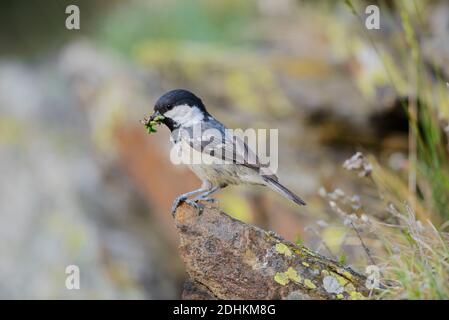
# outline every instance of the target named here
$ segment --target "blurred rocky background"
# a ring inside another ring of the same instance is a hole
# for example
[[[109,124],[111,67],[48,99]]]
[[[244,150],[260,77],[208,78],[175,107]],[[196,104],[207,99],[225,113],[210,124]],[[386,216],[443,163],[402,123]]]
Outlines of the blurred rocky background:
[[[194,188],[200,183],[187,169],[173,166],[169,160],[168,130],[161,127],[157,134],[149,136],[139,122],[151,109],[158,96],[172,88],[187,88],[201,96],[211,112],[231,128],[279,128],[280,177],[283,182],[307,201],[308,207],[298,208],[268,190],[232,186],[218,195],[221,207],[239,219],[275,231],[291,241],[303,242],[324,254],[356,265],[363,255],[356,237],[337,227],[326,227],[329,220],[336,219],[317,191],[338,189],[357,196],[363,192],[366,206],[376,212],[375,192],[360,179],[356,179],[342,167],[343,161],[359,150],[375,154],[386,166],[400,174],[408,165],[408,122],[398,103],[405,86],[396,76],[398,88],[392,88],[388,76],[400,72],[399,57],[388,50],[398,45],[397,30],[402,28],[396,18],[394,1],[385,1],[382,8],[381,30],[366,30],[344,1],[248,0],[215,1],[199,0],[106,1],[44,0],[35,2],[5,0],[0,6],[0,298],[141,298],[156,299],[179,298],[185,273],[177,252],[178,241],[169,209],[175,196]],[[439,66],[438,75],[447,79],[449,72],[449,5],[444,1],[420,1],[420,17],[425,31],[420,39],[425,57]],[[79,265],[81,274],[81,290],[67,290],[65,286],[65,267],[72,264]],[[65,7],[77,3],[81,13],[81,30],[67,30]],[[317,236],[314,228],[325,228],[322,238]],[[361,9],[369,3],[355,1]],[[390,73],[384,72],[385,63],[390,66]],[[379,45],[373,47],[370,39],[375,39]]]

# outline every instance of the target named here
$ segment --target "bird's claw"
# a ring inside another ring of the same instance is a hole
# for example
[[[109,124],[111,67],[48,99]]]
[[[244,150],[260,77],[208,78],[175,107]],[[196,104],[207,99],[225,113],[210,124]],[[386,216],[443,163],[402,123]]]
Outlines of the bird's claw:
[[[182,202],[186,201],[187,198],[184,196],[180,196],[175,199],[172,205],[171,212],[172,216],[175,217],[176,213],[176,211],[178,207]]]
[[[212,203],[217,203],[218,201],[217,199],[209,197],[201,197],[194,199],[195,202],[202,201]]]
[[[193,207],[197,210],[197,214],[200,215],[202,214],[205,207],[204,205],[197,202],[199,200],[185,200],[186,203]]]
[[[177,198],[174,200],[171,211],[172,216],[175,217],[177,208],[184,202],[195,208],[197,211],[198,215],[202,214],[203,211],[205,207],[203,204],[198,203],[198,201],[215,201],[215,199],[209,198],[201,198],[190,200],[188,200],[186,196],[182,196]]]

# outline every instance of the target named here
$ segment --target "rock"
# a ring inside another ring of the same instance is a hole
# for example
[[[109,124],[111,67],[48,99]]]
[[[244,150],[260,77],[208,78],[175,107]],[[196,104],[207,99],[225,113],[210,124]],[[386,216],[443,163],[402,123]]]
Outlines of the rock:
[[[303,246],[298,246],[286,241],[274,234],[236,220],[215,208],[206,207],[201,214],[187,204],[183,204],[178,208],[175,218],[176,226],[180,236],[180,254],[190,278],[184,287],[183,298],[194,299],[214,298],[223,299],[361,299],[366,298],[365,277],[348,268],[315,253]]]

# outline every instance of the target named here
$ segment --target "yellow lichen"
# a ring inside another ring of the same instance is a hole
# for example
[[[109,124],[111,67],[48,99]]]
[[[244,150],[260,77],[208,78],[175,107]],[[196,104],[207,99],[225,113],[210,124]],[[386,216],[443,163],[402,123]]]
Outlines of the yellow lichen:
[[[348,282],[348,280],[338,274],[337,274],[333,272],[332,273],[332,274],[337,280],[341,286],[345,286]]]
[[[293,247],[291,248],[293,252],[302,257],[317,257],[317,255],[316,254],[305,247],[301,246],[297,246],[299,247]]]
[[[339,299],[344,299],[344,298],[343,294],[338,294],[335,296]]]
[[[315,289],[316,287],[310,279],[306,279],[304,280],[304,284],[307,288],[311,289]]]
[[[344,277],[349,280],[352,280],[353,278],[352,274],[344,269],[340,268],[336,268],[338,269],[336,270],[338,274],[342,275]]]
[[[345,286],[345,290],[349,295],[349,299],[352,300],[361,300],[366,298],[360,293],[361,292],[356,291],[356,289],[353,284],[349,283]]]
[[[356,291],[354,291],[350,293],[349,299],[352,300],[362,300],[366,298],[360,293]]]
[[[274,279],[276,282],[284,286],[285,285],[289,283],[289,279],[285,272],[281,272],[280,274],[279,272],[275,275]]]
[[[288,257],[292,256],[292,252],[285,244],[281,243],[277,243],[276,246],[276,251],[281,254],[283,254]]]
[[[301,277],[297,272],[296,270],[291,267],[289,267],[286,272],[279,272],[275,274],[274,280],[278,283],[282,285],[287,285],[290,281],[290,280],[296,283],[300,283],[301,281]]]
[[[302,250],[307,254],[311,256],[316,257],[317,255],[309,249],[305,247],[302,247]]]
[[[356,290],[354,286],[350,283],[346,285],[344,289],[345,289],[346,292],[351,293],[355,291]]]
[[[301,281],[301,277],[296,271],[296,270],[291,267],[289,267],[287,271],[285,273],[289,279],[295,282],[299,283]]]
[[[310,267],[310,265],[306,262],[302,262],[302,264],[306,267]]]

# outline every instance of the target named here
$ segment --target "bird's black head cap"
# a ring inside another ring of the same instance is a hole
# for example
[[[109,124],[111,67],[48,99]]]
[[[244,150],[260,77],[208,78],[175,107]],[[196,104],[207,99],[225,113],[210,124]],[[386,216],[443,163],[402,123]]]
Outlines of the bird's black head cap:
[[[196,106],[197,107],[204,112],[206,112],[205,107],[200,98],[191,92],[187,90],[181,89],[176,89],[168,92],[162,95],[156,102],[154,109],[156,111],[163,115],[166,112],[172,109],[177,106],[182,105]]]

